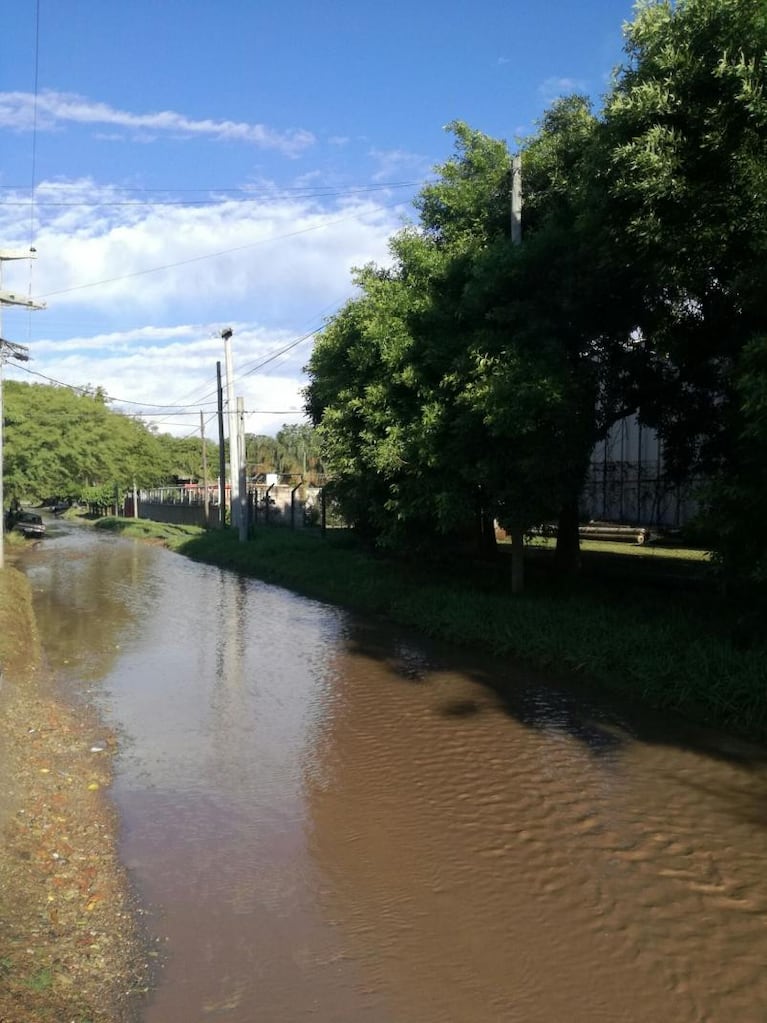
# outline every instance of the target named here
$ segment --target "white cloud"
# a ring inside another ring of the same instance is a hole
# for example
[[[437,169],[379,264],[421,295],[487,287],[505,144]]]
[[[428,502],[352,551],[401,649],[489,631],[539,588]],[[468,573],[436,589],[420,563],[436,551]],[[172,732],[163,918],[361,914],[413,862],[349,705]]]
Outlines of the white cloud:
[[[400,221],[396,209],[388,209],[370,197],[350,197],[329,208],[312,199],[270,198],[214,201],[204,205],[153,205],[132,202],[116,188],[99,188],[87,181],[42,183],[36,191],[40,222],[35,238],[39,258],[34,270],[35,291],[59,310],[83,306],[108,318],[129,308],[135,314],[180,314],[189,309],[196,320],[202,307],[246,302],[268,311],[267,319],[284,321],[287,308],[314,303],[322,306],[348,287],[350,267],[356,263],[387,259],[387,239]],[[28,229],[28,211],[12,205],[2,207],[0,229],[9,244],[20,244]]]
[[[352,293],[351,266],[389,260],[388,239],[401,220],[397,209],[387,208],[376,197],[348,197],[324,206],[318,199],[288,199],[279,196],[219,201],[196,206],[139,204],[115,187],[99,187],[87,179],[65,182],[42,182],[36,191],[39,226],[34,236],[39,259],[31,266],[25,261],[4,265],[4,286],[47,299],[48,310],[31,314],[7,309],[4,335],[31,347],[30,369],[71,385],[97,384],[119,398],[157,405],[195,400],[215,389],[215,363],[224,359],[219,333],[224,324],[234,326],[235,370],[240,373],[316,328]],[[312,342],[308,340],[241,380],[247,409],[280,413],[254,416],[247,428],[253,432],[274,432],[282,423],[302,420],[302,369],[309,357]],[[0,234],[9,248],[28,245],[29,208],[10,204],[0,206]],[[193,415],[162,418],[161,429],[180,434],[199,428]],[[17,368],[12,374],[19,379],[36,380]]]
[[[148,142],[162,135],[178,139],[201,137],[216,141],[240,142],[278,151],[293,157],[315,143],[315,136],[310,132],[302,129],[280,132],[259,123],[194,119],[170,110],[147,113],[137,113],[116,109],[108,104],[90,100],[79,95],[46,90],[39,93],[36,99],[33,93],[17,92],[0,93],[0,126],[17,130],[54,130],[66,124],[109,126],[127,129],[132,141]],[[99,132],[101,138],[114,137],[114,133]]]
[[[372,176],[373,181],[385,181],[401,175],[422,178],[430,169],[430,162],[422,155],[398,149],[394,150],[387,150],[371,149],[368,155],[378,163],[378,169]]]
[[[569,77],[558,77],[554,76],[546,79],[539,85],[538,90],[539,95],[547,105],[552,103],[561,97],[575,93],[586,93],[588,89],[587,83],[582,80]]]
[[[222,341],[210,323],[163,328],[148,327],[106,335],[34,342],[30,347],[34,359],[27,367],[49,379],[77,386],[100,385],[110,397],[113,408],[155,424],[162,431],[180,435],[199,432],[199,411],[208,419],[216,412],[216,361],[224,363]],[[248,432],[274,433],[286,422],[298,422],[304,419],[300,367],[308,358],[312,342],[257,369],[264,360],[287,346],[293,339],[285,332],[268,331],[248,324],[235,324],[232,342],[236,395],[244,397]],[[46,382],[16,366],[7,374],[18,380]],[[214,426],[207,426],[208,435],[214,437]]]

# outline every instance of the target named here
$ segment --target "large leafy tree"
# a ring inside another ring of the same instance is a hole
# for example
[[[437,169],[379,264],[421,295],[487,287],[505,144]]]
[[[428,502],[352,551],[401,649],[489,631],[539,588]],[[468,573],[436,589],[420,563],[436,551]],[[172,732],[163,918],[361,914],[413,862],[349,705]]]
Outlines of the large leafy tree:
[[[667,0],[642,5],[627,33],[627,62],[608,100],[603,129],[607,209],[615,236],[631,257],[639,345],[644,353],[643,372],[637,377],[641,414],[664,437],[667,466],[677,477],[696,475],[715,481],[707,493],[710,511],[730,563],[742,570],[745,560],[735,554],[739,544],[753,556],[753,521],[760,503],[746,468],[766,441],[763,418],[753,413],[767,367],[758,352],[767,334],[767,117],[767,8],[762,0]]]
[[[558,518],[557,562],[563,571],[578,569],[578,504],[591,450],[616,420],[632,410],[632,367],[636,360],[631,303],[626,301],[629,279],[605,219],[599,171],[603,149],[598,123],[586,98],[575,95],[556,102],[544,116],[535,135],[526,141],[522,153],[524,191],[523,242],[509,259],[507,246],[497,243],[486,252],[475,269],[475,277],[484,285],[487,308],[474,314],[493,324],[499,337],[495,345],[501,356],[493,375],[494,383],[510,395],[505,407],[508,431],[521,442],[537,435],[539,443],[531,447],[531,456],[540,465],[515,474],[529,489],[531,481],[557,502],[550,515]],[[530,384],[542,373],[537,409],[530,408],[529,389],[520,389],[520,363]],[[508,411],[514,408],[514,393],[519,395],[517,422],[508,421]],[[542,429],[532,432],[529,425],[537,421]]]
[[[402,282],[398,269],[386,271],[370,266],[358,272],[356,278],[361,294],[333,317],[315,346],[308,368],[311,382],[307,392],[307,410],[319,429],[324,458],[334,475],[333,491],[345,514],[361,533],[386,545],[402,544],[405,532],[412,536],[420,524],[417,508],[424,495],[415,484],[420,471],[428,471],[428,465],[412,463],[407,425],[419,412],[417,381],[406,356],[411,340],[406,317],[419,296]],[[393,244],[407,246],[405,235]]]
[[[627,32],[627,63],[608,99],[605,115],[607,198],[615,236],[630,256],[635,285],[637,324],[646,356],[640,403],[645,419],[662,431],[669,460],[678,472],[717,473],[729,460],[735,436],[730,419],[740,356],[744,346],[767,326],[764,299],[767,247],[767,14],[763,0],[667,0],[642,5]]]
[[[511,247],[508,228],[509,156],[505,146],[461,124],[453,125],[457,150],[416,202],[421,222],[394,239],[390,268],[367,267],[357,275],[360,295],[330,322],[310,362],[309,410],[320,427],[342,497],[377,538],[398,544],[410,526],[427,523],[445,531],[468,517],[473,503],[517,529],[559,508],[562,560],[572,565],[577,554],[577,501],[592,446],[620,416],[636,411],[661,432],[667,470],[679,477],[702,472],[715,481],[709,492],[713,514],[735,505],[739,493],[753,511],[759,506],[755,489],[745,484],[753,453],[765,440],[758,396],[763,392],[767,226],[767,11],[762,0],[660,0],[641,4],[627,32],[627,64],[618,73],[599,119],[580,96],[555,103],[523,150],[525,204],[523,245]],[[749,529],[745,513],[733,534],[742,538]]]
[[[579,290],[572,285],[558,306],[548,289],[551,256],[568,220],[554,202],[547,210],[539,196],[554,178],[562,191],[576,178],[567,161],[584,160],[575,152],[593,124],[584,104],[575,103],[544,127],[549,148],[530,157],[538,173],[535,242],[515,248],[510,244],[509,195],[510,156],[505,145],[461,124],[453,125],[457,151],[419,196],[420,227],[402,232],[392,242],[393,265],[385,270],[369,266],[356,277],[362,294],[333,319],[317,345],[310,366],[309,410],[320,427],[342,501],[381,538],[397,545],[409,527],[423,537],[434,531],[451,532],[473,521],[484,524],[483,535],[492,539],[493,517],[519,531],[556,513],[580,489],[593,436],[596,394],[593,335]],[[584,278],[583,261],[559,257],[559,282],[578,265]],[[572,237],[575,200],[569,197],[566,206]]]

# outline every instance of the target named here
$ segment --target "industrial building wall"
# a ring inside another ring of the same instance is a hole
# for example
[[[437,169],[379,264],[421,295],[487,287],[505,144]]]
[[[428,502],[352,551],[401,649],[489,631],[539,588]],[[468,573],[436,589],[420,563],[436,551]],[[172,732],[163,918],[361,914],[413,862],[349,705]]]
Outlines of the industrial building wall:
[[[697,511],[694,482],[681,486],[673,485],[664,479],[664,469],[662,444],[654,430],[642,426],[635,415],[615,423],[607,437],[594,448],[581,503],[582,516],[586,519],[670,528],[680,527],[687,523]]]

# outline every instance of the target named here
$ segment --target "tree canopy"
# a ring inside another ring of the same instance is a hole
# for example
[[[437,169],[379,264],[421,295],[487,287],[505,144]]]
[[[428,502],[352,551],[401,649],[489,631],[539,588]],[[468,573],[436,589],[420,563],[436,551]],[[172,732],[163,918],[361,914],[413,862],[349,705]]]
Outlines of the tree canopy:
[[[201,471],[201,447],[199,438],[182,439],[155,433],[142,422],[111,410],[98,388],[79,391],[57,386],[6,381],[4,385],[4,493],[8,500],[42,501],[52,497],[80,498],[97,489],[130,488],[134,481],[140,486],[150,486],[182,476],[200,477]],[[209,451],[209,462],[216,451],[213,446]]]
[[[89,499],[97,493],[113,498],[115,487],[124,491],[136,484],[141,487],[172,483],[179,479],[201,480],[203,473],[201,439],[195,435],[180,438],[156,432],[141,421],[110,409],[104,391],[96,386],[73,389],[62,386],[6,381],[4,385],[4,495],[7,503],[13,500],[40,502],[50,498]],[[310,424],[284,425],[276,437],[247,435],[248,461],[251,471],[317,474],[322,472],[317,438]],[[212,481],[218,476],[218,446],[208,440],[206,444],[208,478]]]
[[[339,500],[350,519],[380,544],[402,547],[495,520],[518,530],[559,515],[561,540],[577,528],[577,501],[593,446],[620,417],[636,412],[664,441],[668,471],[677,479],[706,476],[710,522],[729,510],[728,560],[765,494],[763,486],[752,486],[753,453],[767,442],[763,415],[767,217],[767,12],[761,0],[661,0],[641,4],[626,31],[626,57],[597,116],[583,96],[566,97],[548,109],[535,133],[520,144],[525,200],[522,245],[511,245],[509,221],[511,155],[506,145],[461,123],[453,123],[454,153],[415,200],[418,222],[392,238],[390,264],[357,270],[358,294],[325,326],[308,366],[307,408],[318,428]]]

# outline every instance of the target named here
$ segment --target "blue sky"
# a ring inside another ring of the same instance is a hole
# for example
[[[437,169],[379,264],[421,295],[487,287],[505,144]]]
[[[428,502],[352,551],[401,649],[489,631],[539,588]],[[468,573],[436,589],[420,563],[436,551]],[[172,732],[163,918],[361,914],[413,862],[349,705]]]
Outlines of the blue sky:
[[[245,397],[248,432],[275,433],[282,423],[300,421],[302,371],[311,351],[311,334],[352,292],[351,267],[387,259],[387,239],[411,214],[411,198],[453,147],[444,125],[456,119],[510,143],[531,131],[553,98],[574,91],[587,93],[597,106],[622,55],[622,25],[632,17],[632,3],[624,0],[501,0],[404,3],[225,0],[130,0],[20,0],[5,26],[0,81],[0,248],[37,248],[37,260],[3,264],[3,287],[45,299],[48,309],[32,313],[5,306],[2,336],[30,347],[29,370],[72,385],[102,385],[118,407],[182,436],[199,428],[199,409],[212,416],[216,360],[223,360],[220,329],[232,325],[236,394]],[[7,377],[40,381],[9,364]]]

